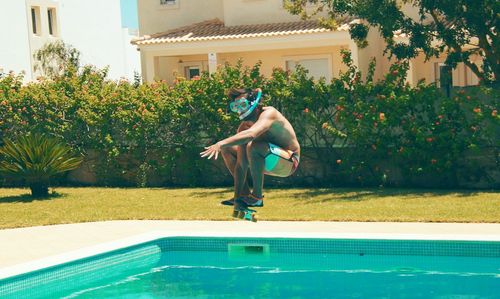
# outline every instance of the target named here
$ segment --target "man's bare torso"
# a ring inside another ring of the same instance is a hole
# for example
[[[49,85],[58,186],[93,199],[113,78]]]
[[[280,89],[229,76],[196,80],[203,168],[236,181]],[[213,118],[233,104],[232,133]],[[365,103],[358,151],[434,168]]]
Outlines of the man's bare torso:
[[[265,132],[259,136],[254,140],[261,141],[275,144],[284,149],[289,150],[299,155],[300,155],[300,146],[297,139],[295,132],[292,126],[286,118],[277,110],[273,107],[263,107],[261,112],[257,120],[263,117],[272,119],[272,124],[270,128]],[[251,127],[255,123],[252,121],[245,121],[240,124],[238,131],[246,130]]]

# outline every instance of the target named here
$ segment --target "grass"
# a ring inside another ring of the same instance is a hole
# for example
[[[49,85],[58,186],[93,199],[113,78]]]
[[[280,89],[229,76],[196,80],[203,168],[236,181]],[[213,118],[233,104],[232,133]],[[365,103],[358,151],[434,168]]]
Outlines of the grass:
[[[258,215],[260,220],[319,221],[385,221],[408,222],[485,222],[500,223],[500,192],[492,191],[467,191],[380,189],[353,189],[337,188],[335,189],[274,189],[266,190],[265,207],[258,209]],[[28,189],[0,189],[0,228],[10,228],[69,223],[112,220],[150,219],[181,220],[231,220],[231,208],[218,204],[221,200],[230,198],[232,193],[230,188],[190,188],[176,189],[154,188],[56,188],[56,195],[46,199],[31,199]]]

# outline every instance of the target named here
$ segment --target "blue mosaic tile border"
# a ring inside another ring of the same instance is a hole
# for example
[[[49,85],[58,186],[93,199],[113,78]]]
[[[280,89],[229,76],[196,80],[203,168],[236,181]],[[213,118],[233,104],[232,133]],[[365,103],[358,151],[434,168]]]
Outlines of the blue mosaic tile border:
[[[384,255],[451,256],[478,257],[500,257],[500,242],[490,241],[466,241],[414,240],[391,240],[369,239],[322,239],[300,238],[232,238],[196,237],[198,238],[186,237],[172,237],[158,240],[159,245],[163,251],[227,251],[228,244],[235,244],[239,243],[252,244],[267,244],[270,248],[270,252],[291,253],[317,253],[340,254],[361,254]]]

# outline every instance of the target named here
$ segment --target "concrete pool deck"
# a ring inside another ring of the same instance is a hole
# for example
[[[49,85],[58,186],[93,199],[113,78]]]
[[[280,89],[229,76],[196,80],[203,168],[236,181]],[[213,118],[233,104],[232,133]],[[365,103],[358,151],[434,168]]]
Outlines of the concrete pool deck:
[[[99,253],[165,236],[176,236],[281,237],[394,239],[466,240],[500,241],[500,224],[480,223],[416,223],[368,222],[265,222],[252,223],[245,221],[175,221],[132,220],[128,221],[111,221],[56,225],[0,230],[0,278],[10,276],[9,274],[23,273],[24,270],[39,268]]]

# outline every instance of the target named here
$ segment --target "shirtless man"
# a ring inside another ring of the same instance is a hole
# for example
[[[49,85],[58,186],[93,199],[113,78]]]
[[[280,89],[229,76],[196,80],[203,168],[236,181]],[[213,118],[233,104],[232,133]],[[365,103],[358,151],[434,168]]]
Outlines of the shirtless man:
[[[234,180],[234,198],[222,202],[223,204],[232,205],[236,199],[244,201],[247,205],[257,207],[263,206],[263,192],[264,174],[282,177],[287,177],[294,173],[298,166],[300,157],[300,147],[293,128],[289,122],[279,111],[272,107],[263,107],[260,103],[262,92],[259,88],[255,90],[247,89],[233,89],[228,92],[231,111],[237,113],[242,121],[236,134],[207,147],[200,153],[201,157],[205,157],[217,159],[220,151],[227,167],[233,176]],[[251,193],[247,181],[247,173],[249,167],[253,184],[253,189]]]

